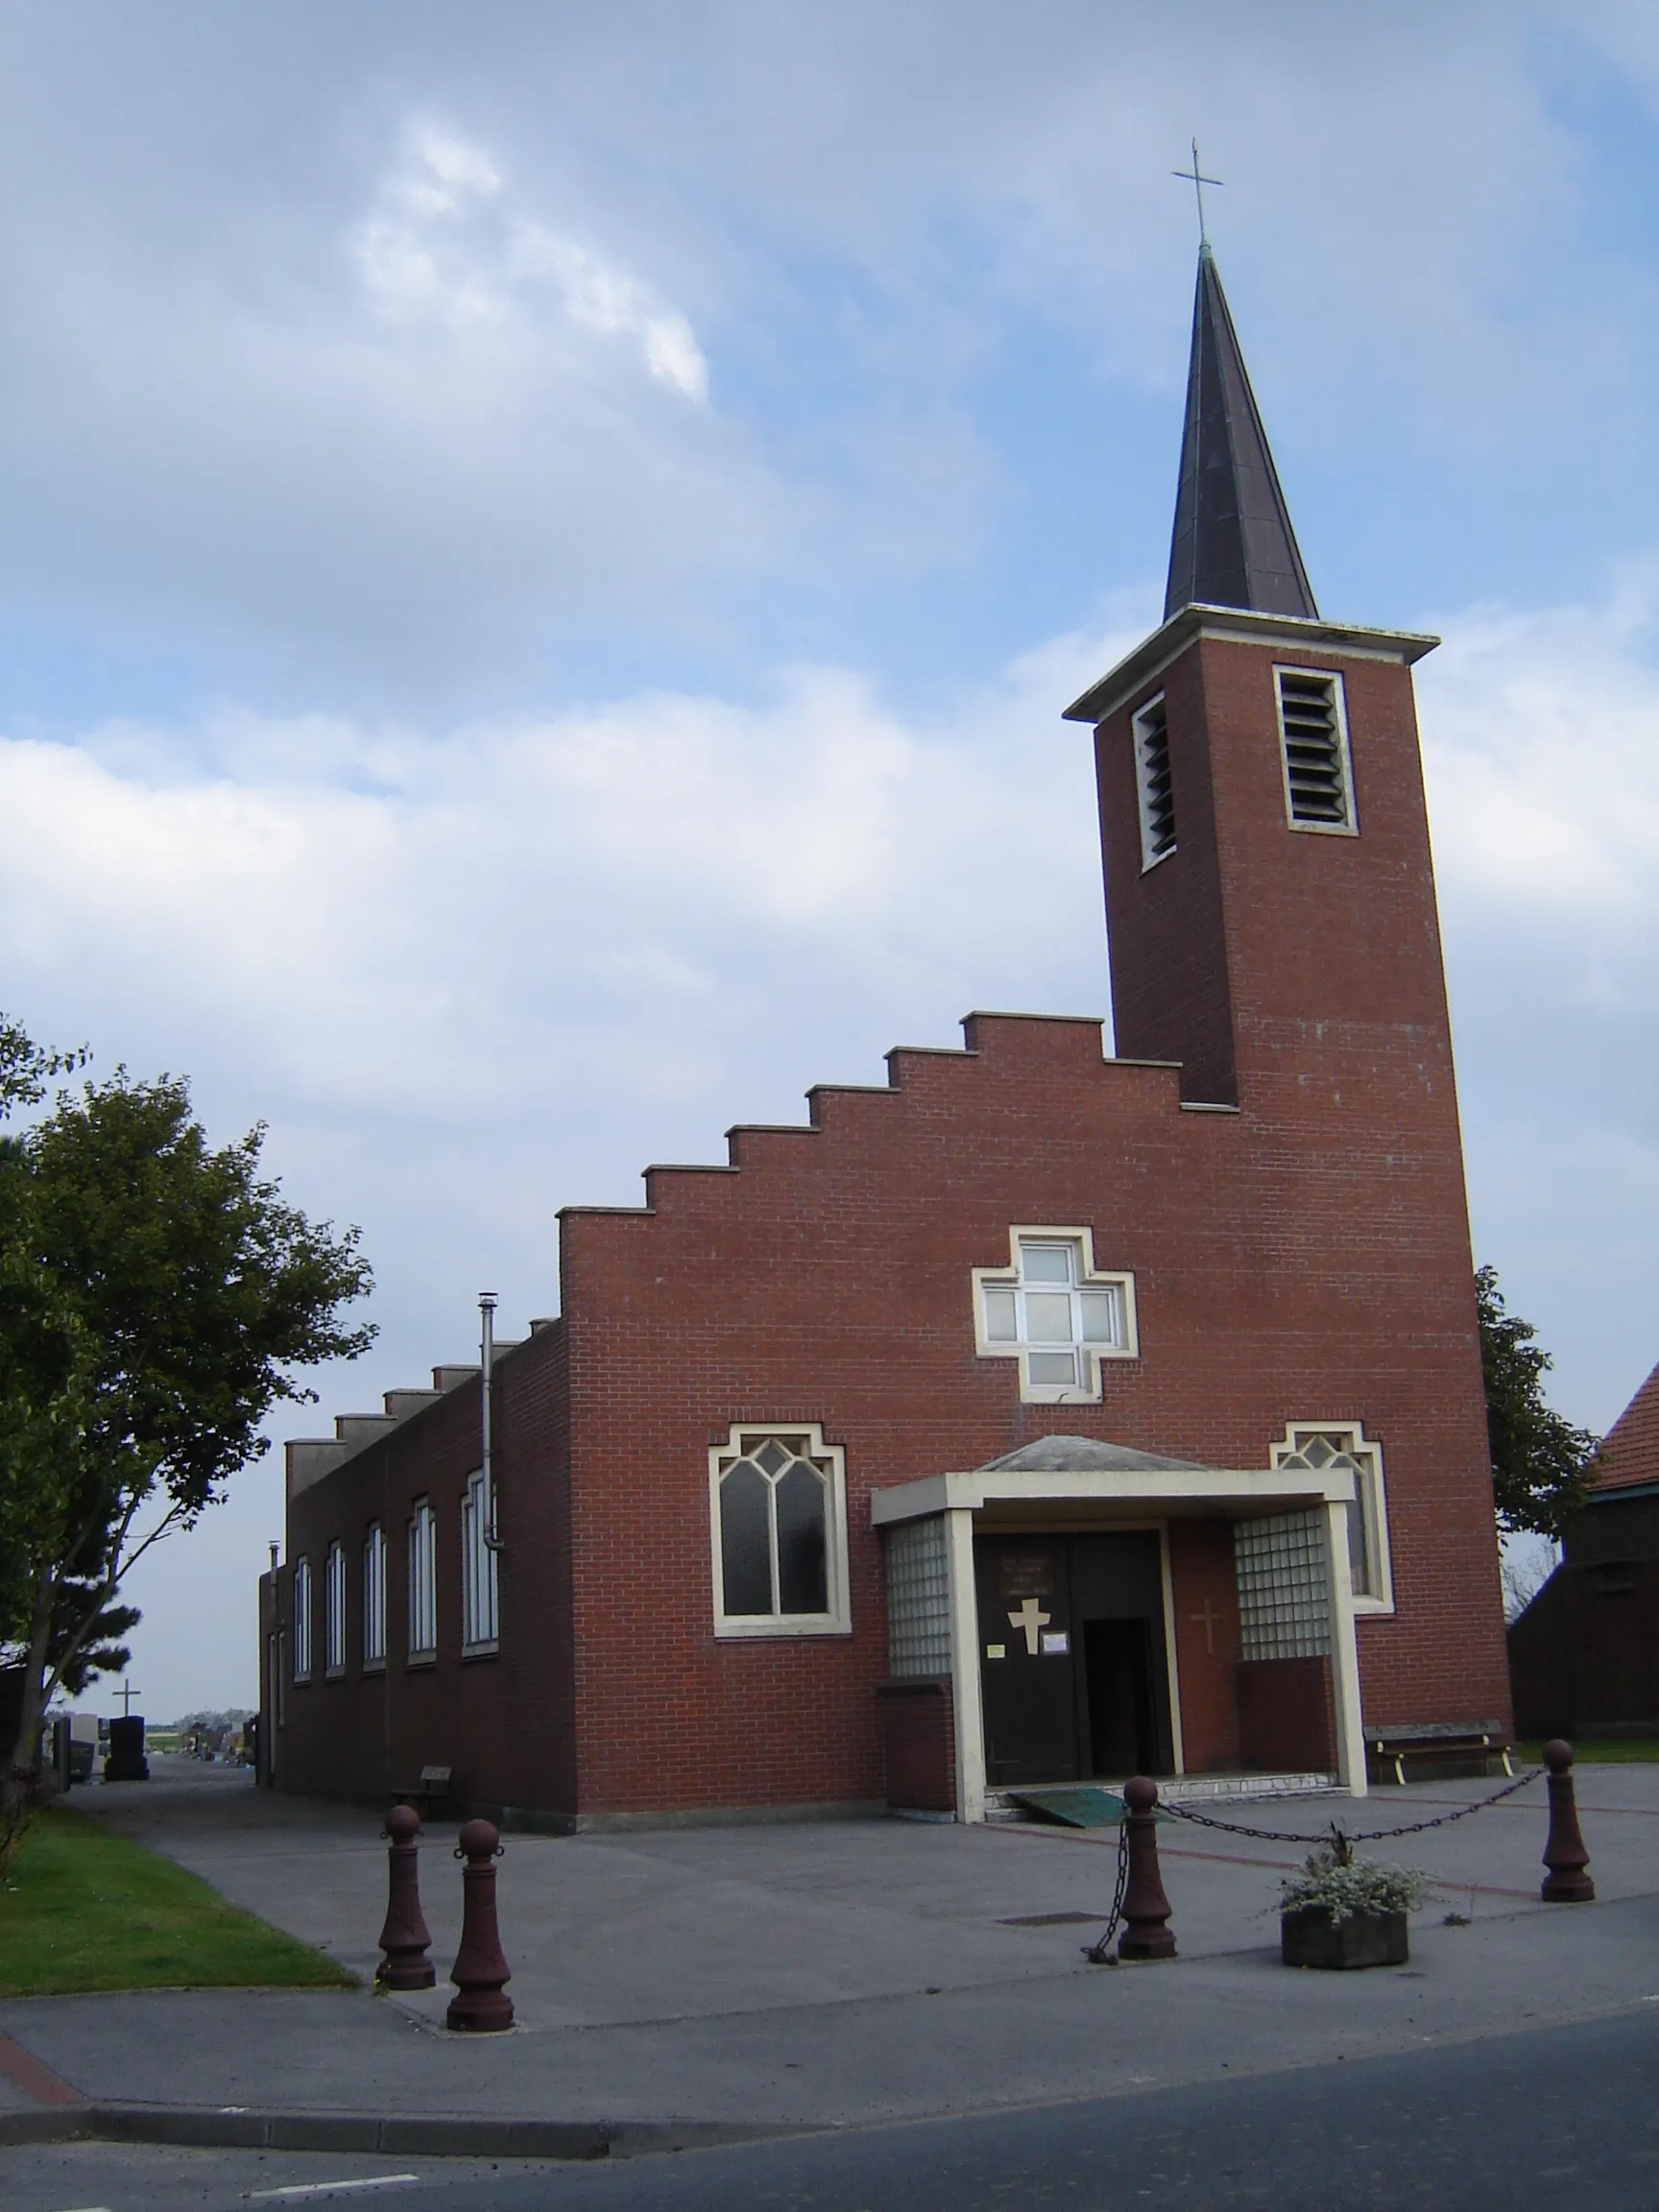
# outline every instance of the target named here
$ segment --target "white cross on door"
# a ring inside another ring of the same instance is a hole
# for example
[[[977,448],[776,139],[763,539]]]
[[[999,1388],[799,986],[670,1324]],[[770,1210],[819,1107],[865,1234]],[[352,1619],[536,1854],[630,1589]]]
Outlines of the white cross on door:
[[[1010,1611],[1007,1617],[1012,1627],[1023,1631],[1028,1656],[1039,1656],[1041,1628],[1048,1624],[1052,1616],[1042,1609],[1036,1597],[1027,1597],[1019,1611]]]

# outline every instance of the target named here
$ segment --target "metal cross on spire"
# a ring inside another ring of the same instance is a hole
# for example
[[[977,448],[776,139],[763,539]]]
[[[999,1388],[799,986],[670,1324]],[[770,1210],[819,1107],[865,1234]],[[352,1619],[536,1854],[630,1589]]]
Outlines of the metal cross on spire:
[[[1198,146],[1195,136],[1191,142],[1192,170],[1170,172],[1173,176],[1194,183],[1200,232],[1201,249],[1208,249],[1209,245],[1202,195],[1204,185],[1222,186],[1225,180],[1204,176],[1201,171]]]

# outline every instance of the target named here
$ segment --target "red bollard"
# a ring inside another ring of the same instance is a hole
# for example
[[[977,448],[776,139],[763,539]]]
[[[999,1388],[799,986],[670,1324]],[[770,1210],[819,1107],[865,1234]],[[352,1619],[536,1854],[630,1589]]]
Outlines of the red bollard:
[[[511,1975],[500,1945],[496,1914],[494,1860],[502,1854],[497,1828],[491,1822],[481,1818],[469,1821],[461,1828],[455,1857],[465,1858],[463,1928],[460,1947],[450,1977],[459,1992],[447,2008],[446,2024],[450,2029],[488,2032],[505,2031],[514,2024],[514,2007],[502,1987]]]
[[[1587,1873],[1589,1856],[1579,1829],[1573,1774],[1574,1746],[1559,1738],[1543,1745],[1543,1758],[1549,1770],[1550,1825],[1542,1862],[1550,1870],[1540,1888],[1543,1900],[1554,1902],[1593,1902],[1595,1887]]]
[[[375,1974],[376,1986],[392,1990],[412,1990],[435,1986],[435,1967],[427,1955],[430,1938],[420,1905],[418,1868],[418,1839],[421,1825],[419,1815],[409,1806],[397,1805],[387,1813],[384,1831],[390,1840],[388,1910],[378,1943],[384,1955]]]
[[[1167,1924],[1172,1911],[1161,1882],[1154,1810],[1158,1799],[1157,1783],[1144,1776],[1135,1776],[1123,1786],[1124,1824],[1127,1836],[1128,1875],[1121,1911],[1125,1928],[1117,1950],[1120,1960],[1156,1960],[1176,1957],[1176,1941]]]

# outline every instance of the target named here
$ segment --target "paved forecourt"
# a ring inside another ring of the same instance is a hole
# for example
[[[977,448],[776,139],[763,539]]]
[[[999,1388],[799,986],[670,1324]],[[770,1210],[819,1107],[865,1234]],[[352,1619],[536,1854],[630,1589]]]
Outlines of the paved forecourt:
[[[728,2128],[820,2125],[994,2106],[1301,2065],[1659,2005],[1659,1767],[1594,1767],[1579,1771],[1580,1806],[1599,1900],[1589,1908],[1543,1907],[1536,1896],[1546,1822],[1543,1782],[1466,1820],[1368,1849],[1435,1875],[1443,1891],[1414,1921],[1409,1967],[1357,1975],[1290,1974],[1277,1962],[1277,1874],[1297,1864],[1303,1847],[1166,1822],[1159,1833],[1180,1959],[1170,1966],[1096,1969],[1080,1957],[1114,1888],[1116,1832],[982,1828],[876,1820],[667,1829],[558,1839],[510,1834],[499,1868],[500,1921],[520,2029],[509,2037],[452,2037],[441,2026],[460,1921],[453,1822],[426,1831],[421,1884],[440,1986],[413,1999],[283,1992],[180,1992],[21,2001],[0,2007],[0,2031],[86,2096],[103,2101],[647,2122],[685,2120]],[[368,1980],[385,1897],[385,1851],[374,1812],[274,1796],[233,1772],[156,1762],[156,1782],[78,1793],[77,1803],[201,1873],[229,1898],[339,1958]],[[1254,1802],[1221,1816],[1314,1839],[1334,1815],[1357,1830],[1436,1816],[1499,1786],[1461,1781],[1345,1798]]]

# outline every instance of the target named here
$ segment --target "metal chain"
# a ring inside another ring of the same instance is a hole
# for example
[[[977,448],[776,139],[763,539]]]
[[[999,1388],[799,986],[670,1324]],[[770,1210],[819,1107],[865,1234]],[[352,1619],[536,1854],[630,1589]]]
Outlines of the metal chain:
[[[1114,1900],[1104,1932],[1094,1944],[1083,1947],[1084,1956],[1093,1963],[1112,1964],[1116,1962],[1110,1952],[1111,1941],[1120,1923],[1128,1875],[1128,1817],[1126,1810],[1118,1824],[1118,1850]]]
[[[1489,1797],[1416,1822],[1346,1836],[1349,1843],[1388,1839],[1436,1829],[1484,1810],[1512,1795],[1543,1775],[1546,1770],[1540,1766],[1520,1776]],[[1292,1843],[1310,1843],[1318,1839],[1306,1833],[1269,1831],[1215,1818],[1178,1802],[1160,1799],[1157,1810],[1190,1823],[1259,1840]]]
[[[1489,1797],[1416,1822],[1349,1836],[1333,1821],[1329,1832],[1343,1844],[1388,1839],[1436,1829],[1476,1814],[1511,1796],[1546,1772],[1540,1766],[1512,1780]],[[1118,1849],[1114,1898],[1103,1933],[1093,1944],[1082,1947],[1084,1957],[1094,1963],[1116,1963],[1109,1947],[1120,1924],[1128,1873],[1128,1817],[1126,1810],[1118,1824]],[[1269,1831],[1215,1818],[1176,1802],[1160,1799],[1157,1810],[1191,1824],[1257,1840],[1308,1844],[1319,1839],[1305,1832]]]

